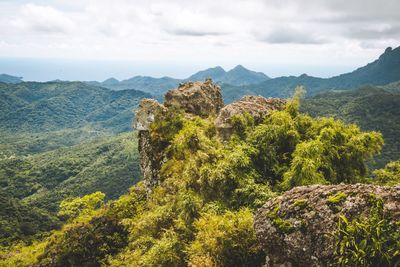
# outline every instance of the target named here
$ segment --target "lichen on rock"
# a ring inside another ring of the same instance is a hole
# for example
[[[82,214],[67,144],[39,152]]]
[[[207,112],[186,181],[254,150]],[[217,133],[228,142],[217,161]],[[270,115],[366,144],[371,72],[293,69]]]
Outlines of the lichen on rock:
[[[267,256],[266,266],[270,267],[281,266],[336,266],[334,257],[335,241],[333,234],[336,230],[340,216],[345,216],[350,221],[354,219],[368,216],[371,209],[370,196],[376,196],[383,200],[385,213],[389,215],[390,220],[395,221],[400,219],[400,186],[394,187],[384,187],[364,184],[342,185],[319,185],[298,187],[286,192],[277,198],[269,201],[256,212],[254,224],[257,236]],[[336,209],[331,209],[334,204]]]

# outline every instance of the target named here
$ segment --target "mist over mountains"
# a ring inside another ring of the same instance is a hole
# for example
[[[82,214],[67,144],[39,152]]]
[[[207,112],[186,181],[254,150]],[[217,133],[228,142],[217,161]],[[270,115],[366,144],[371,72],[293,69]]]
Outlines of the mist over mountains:
[[[116,90],[133,89],[152,94],[154,96],[161,96],[167,91],[186,81],[202,81],[209,78],[221,85],[226,104],[240,98],[242,96],[248,94],[260,95],[268,97],[289,97],[296,86],[301,85],[306,87],[308,96],[331,90],[347,90],[359,87],[365,85],[383,85],[400,80],[400,47],[393,49],[389,46],[380,57],[372,62],[351,72],[328,78],[323,78],[315,77],[304,74],[297,76],[284,76],[275,78],[271,78],[263,73],[250,70],[241,65],[239,65],[228,71],[219,66],[214,67],[199,71],[184,79],[179,79],[171,77],[166,77],[156,78],[148,76],[137,76],[124,80],[120,81],[114,78],[109,78],[102,82],[96,81],[87,81],[88,84]],[[23,80],[20,78],[4,74],[0,76],[0,82],[9,83],[17,83]]]

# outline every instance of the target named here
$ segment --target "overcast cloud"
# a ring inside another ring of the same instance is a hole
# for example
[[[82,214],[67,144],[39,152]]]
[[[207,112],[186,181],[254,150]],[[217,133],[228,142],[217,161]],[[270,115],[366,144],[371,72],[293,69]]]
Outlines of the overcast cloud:
[[[277,65],[341,66],[359,66],[376,58],[388,46],[400,46],[400,1],[396,0],[312,0],[184,0],[68,0],[42,1],[4,0],[0,2],[0,57],[60,58],[85,59],[126,60],[188,64],[207,66],[220,65],[227,67],[240,64],[255,68]]]

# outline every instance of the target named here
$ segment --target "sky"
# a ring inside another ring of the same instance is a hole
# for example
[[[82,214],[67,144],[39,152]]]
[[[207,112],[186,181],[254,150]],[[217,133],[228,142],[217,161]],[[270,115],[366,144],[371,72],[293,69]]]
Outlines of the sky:
[[[0,0],[0,72],[24,77],[29,80],[69,79],[74,80],[102,80],[112,76],[122,80],[135,75],[168,76],[184,78],[199,70],[219,65],[228,70],[238,64],[254,70],[261,71],[272,77],[306,73],[313,76],[328,77],[353,70],[374,60],[389,46],[396,47],[400,45],[400,1],[393,0],[217,0],[38,0]]]

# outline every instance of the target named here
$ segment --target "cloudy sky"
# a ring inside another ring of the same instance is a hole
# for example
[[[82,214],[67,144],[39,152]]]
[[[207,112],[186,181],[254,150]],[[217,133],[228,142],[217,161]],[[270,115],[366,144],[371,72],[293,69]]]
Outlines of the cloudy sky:
[[[197,69],[220,65],[227,69],[239,64],[275,76],[306,73],[326,77],[348,71],[376,59],[387,46],[396,47],[400,45],[400,1],[396,0],[203,0],[60,0],[50,1],[0,0],[0,73],[10,71],[16,74],[32,76],[33,69],[39,69],[35,64],[56,64],[59,73],[50,73],[46,78],[58,75],[63,76],[53,78],[100,79],[113,75],[122,78],[138,74],[184,77]],[[86,72],[79,69],[87,65]]]

